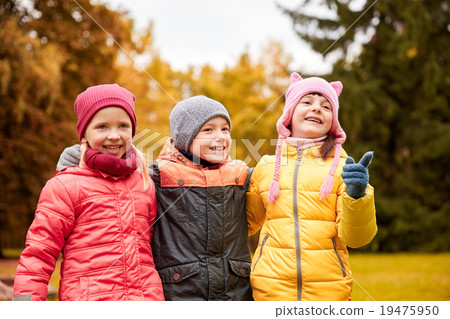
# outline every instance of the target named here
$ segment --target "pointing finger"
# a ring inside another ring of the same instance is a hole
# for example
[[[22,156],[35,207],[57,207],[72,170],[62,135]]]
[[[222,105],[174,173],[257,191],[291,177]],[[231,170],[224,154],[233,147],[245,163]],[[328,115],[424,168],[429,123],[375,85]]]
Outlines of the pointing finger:
[[[364,167],[368,167],[370,164],[373,158],[373,151],[368,151],[370,152],[365,153],[359,162],[359,164],[363,165]]]

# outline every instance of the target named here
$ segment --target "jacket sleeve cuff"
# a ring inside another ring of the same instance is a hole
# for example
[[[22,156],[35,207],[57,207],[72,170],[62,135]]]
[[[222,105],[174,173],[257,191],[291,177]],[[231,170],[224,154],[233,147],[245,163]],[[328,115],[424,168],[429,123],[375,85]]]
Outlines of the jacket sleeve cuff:
[[[368,185],[365,196],[358,199],[352,199],[345,191],[342,200],[342,206],[343,214],[340,228],[339,229],[340,236],[342,236],[343,241],[348,247],[355,248],[361,247],[370,243],[376,234],[377,230],[375,211],[374,190],[372,186]]]
[[[370,184],[367,187],[365,196],[357,199],[352,198],[345,190],[343,197],[343,206],[344,218],[347,223],[353,226],[363,226],[371,222],[375,217],[374,189]]]

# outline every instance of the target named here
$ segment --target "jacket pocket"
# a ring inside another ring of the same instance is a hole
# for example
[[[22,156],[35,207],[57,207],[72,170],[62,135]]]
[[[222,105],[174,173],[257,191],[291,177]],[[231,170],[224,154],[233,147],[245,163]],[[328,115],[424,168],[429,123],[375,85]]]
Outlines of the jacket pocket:
[[[158,270],[158,272],[161,278],[162,283],[178,283],[183,281],[193,276],[198,274],[200,270],[199,262],[191,262],[193,263],[182,264],[174,266],[168,267]]]
[[[343,277],[346,277],[346,271],[344,265],[340,256],[337,249],[336,238],[332,238],[333,246],[335,253],[339,261],[340,267],[341,268]]]
[[[230,266],[232,273],[240,277],[248,277],[250,276],[251,262],[238,260],[230,260],[229,258],[228,262]]]
[[[264,246],[266,241],[269,237],[269,236],[270,235],[266,234],[263,239],[261,243],[259,255],[257,259],[254,264],[253,268],[253,272],[254,272],[257,264],[262,256]]]

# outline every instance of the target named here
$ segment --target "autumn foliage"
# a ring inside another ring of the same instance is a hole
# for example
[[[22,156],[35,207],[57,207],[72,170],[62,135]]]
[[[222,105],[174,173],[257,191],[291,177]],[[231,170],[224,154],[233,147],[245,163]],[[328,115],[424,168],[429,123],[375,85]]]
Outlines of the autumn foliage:
[[[23,247],[27,230],[32,220],[41,189],[47,180],[53,176],[59,155],[64,148],[77,142],[75,117],[73,103],[77,95],[89,86],[104,83],[118,83],[135,94],[138,129],[135,144],[151,158],[157,156],[159,149],[170,134],[168,118],[171,110],[177,101],[194,95],[203,94],[224,103],[232,118],[232,137],[236,140],[231,155],[254,166],[262,154],[273,153],[276,137],[275,123],[281,112],[291,70],[290,60],[279,43],[270,42],[257,60],[245,52],[231,65],[220,71],[207,64],[182,71],[175,70],[160,55],[153,45],[152,25],[138,33],[126,12],[113,11],[100,4],[92,4],[88,1],[36,0],[29,6],[23,6],[20,1],[0,1],[0,248]],[[449,31],[448,1],[380,1],[374,5],[370,1],[355,10],[348,2],[326,0],[323,6],[336,11],[337,18],[333,20],[308,15],[300,10],[280,9],[290,16],[298,33],[319,53],[338,53],[332,73],[324,76],[327,80],[341,80],[344,84],[340,114],[341,123],[347,134],[346,150],[356,158],[368,150],[375,150],[375,156],[371,169],[371,183],[375,186],[379,232],[369,249],[375,251],[422,250],[432,251],[449,250],[450,205],[448,199],[450,184],[447,169],[450,160]],[[352,56],[356,36],[359,31],[372,36],[359,46],[359,56]],[[336,35],[350,26],[363,13],[358,22],[339,40]]]

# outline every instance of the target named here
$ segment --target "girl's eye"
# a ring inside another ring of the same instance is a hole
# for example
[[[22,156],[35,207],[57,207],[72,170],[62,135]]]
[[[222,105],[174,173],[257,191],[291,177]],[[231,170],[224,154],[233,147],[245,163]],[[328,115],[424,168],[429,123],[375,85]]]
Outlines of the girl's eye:
[[[224,131],[228,132],[229,130],[229,128],[227,127],[223,128],[222,131]]]
[[[99,125],[98,128],[100,129],[104,129],[107,127],[104,125]]]
[[[309,100],[305,100],[307,101],[303,101],[303,105],[309,107],[313,105],[313,102]]]
[[[122,124],[121,123],[120,128],[128,128],[128,125],[126,124]]]
[[[323,105],[324,108],[330,110],[331,110],[331,107],[328,105]]]

